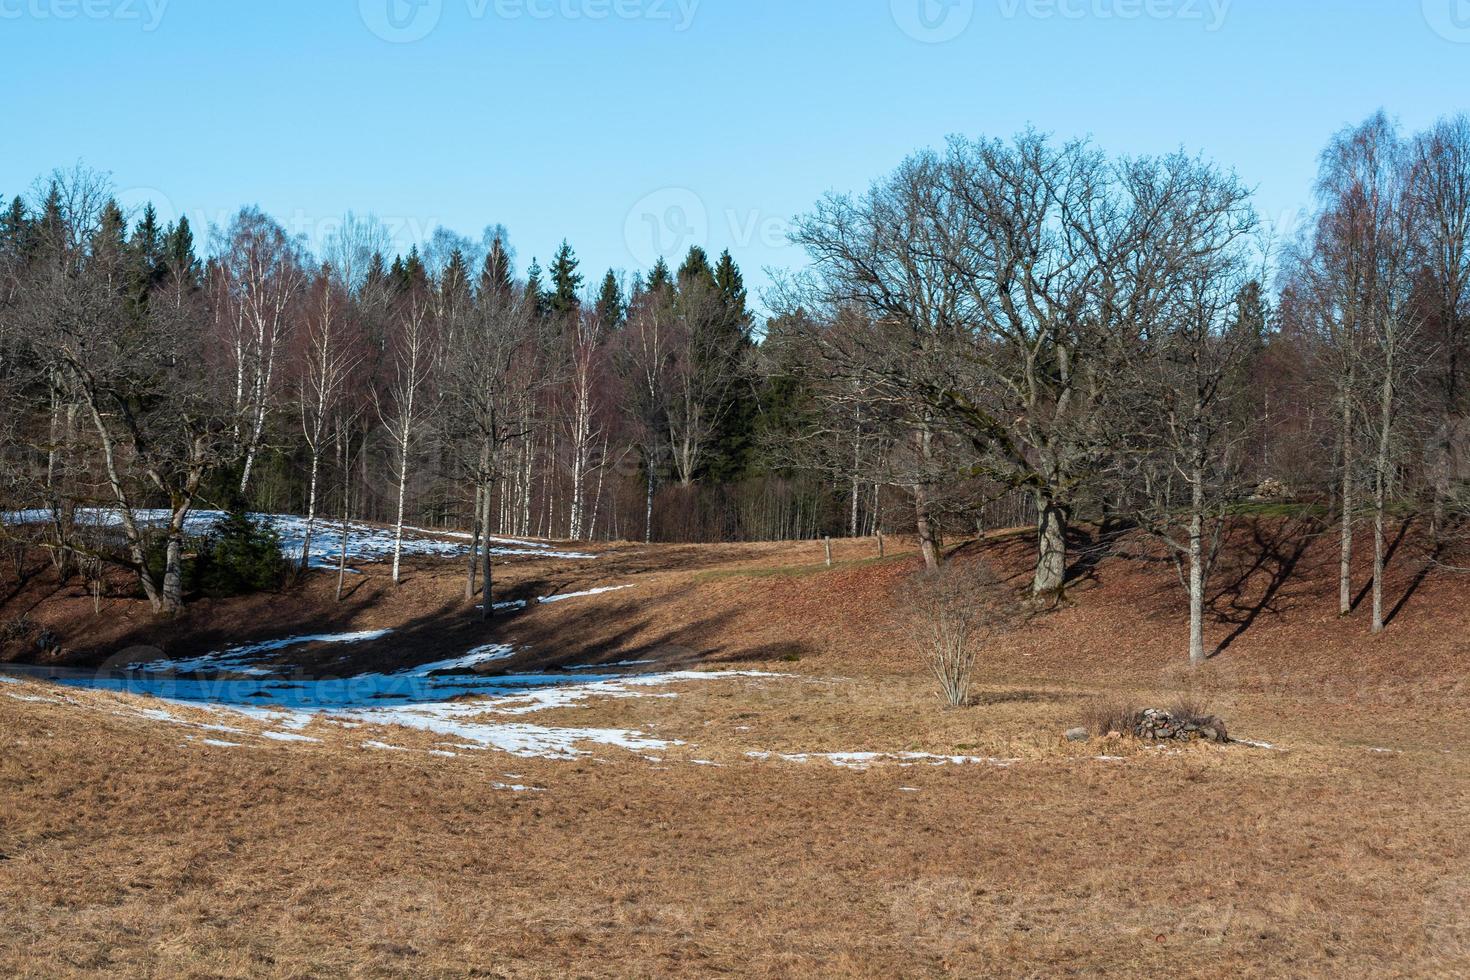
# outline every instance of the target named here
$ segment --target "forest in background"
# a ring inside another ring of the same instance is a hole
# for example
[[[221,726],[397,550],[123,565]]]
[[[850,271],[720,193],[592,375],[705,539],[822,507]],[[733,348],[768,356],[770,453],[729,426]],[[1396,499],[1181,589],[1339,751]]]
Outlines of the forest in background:
[[[1270,240],[1241,179],[1211,161],[1182,154],[1128,159],[1028,131],[1009,141],[960,139],[914,155],[864,193],[824,197],[793,226],[812,263],[773,289],[767,322],[756,324],[739,267],[698,249],[624,281],[616,272],[586,280],[570,244],[519,271],[505,230],[492,227],[477,242],[441,229],[422,250],[392,256],[381,223],[349,215],[314,256],[267,214],[245,207],[201,249],[185,219],[163,228],[150,207],[133,216],[117,207],[106,176],[80,167],[42,179],[0,217],[0,506],[45,510],[44,543],[64,575],[109,562],[131,568],[160,612],[183,605],[184,521],[197,508],[303,513],[322,526],[348,518],[493,535],[700,542],[915,533],[930,569],[943,563],[943,541],[993,527],[1036,526],[1035,597],[1061,594],[1082,524],[1142,529],[1169,551],[1191,596],[1192,657],[1203,659],[1204,596],[1227,522],[1247,508],[1305,507],[1342,537],[1342,601],[1351,602],[1354,551],[1373,550],[1375,629],[1384,628],[1380,574],[1393,521],[1424,514],[1438,546],[1453,541],[1467,508],[1465,335],[1470,299],[1470,119],[1456,117],[1407,135],[1381,113],[1337,135],[1323,153],[1311,214],[1291,241]],[[75,518],[81,507],[121,507],[122,526],[105,535]],[[167,511],[161,522],[132,518],[143,507]]]

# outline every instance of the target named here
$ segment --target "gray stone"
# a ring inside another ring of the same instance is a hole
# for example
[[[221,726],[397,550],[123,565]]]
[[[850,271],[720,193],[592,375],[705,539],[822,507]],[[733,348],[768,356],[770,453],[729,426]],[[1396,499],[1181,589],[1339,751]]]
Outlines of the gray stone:
[[[1068,741],[1075,742],[1085,742],[1090,740],[1090,733],[1088,729],[1084,728],[1075,728],[1065,732],[1065,737]]]

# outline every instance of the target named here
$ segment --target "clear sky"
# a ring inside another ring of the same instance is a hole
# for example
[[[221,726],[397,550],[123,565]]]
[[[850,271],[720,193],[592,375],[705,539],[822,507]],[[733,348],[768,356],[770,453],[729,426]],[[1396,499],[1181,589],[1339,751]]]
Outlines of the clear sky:
[[[1213,156],[1259,190],[1258,205],[1269,222],[1288,223],[1308,199],[1317,154],[1331,133],[1382,106],[1412,129],[1470,106],[1470,0],[0,0],[0,79],[7,93],[0,130],[0,195],[26,190],[39,175],[79,160],[111,174],[127,206],[152,197],[166,218],[184,212],[198,225],[220,222],[242,204],[257,204],[315,243],[346,209],[379,214],[406,245],[443,225],[475,238],[491,222],[507,226],[521,267],[569,239],[592,280],[608,268],[643,269],[657,252],[682,253],[693,242],[732,251],[757,289],[767,281],[762,269],[797,267],[803,255],[784,243],[785,224],[827,190],[859,190],[916,148],[941,144],[946,134],[1009,135],[1029,124],[1061,136],[1090,135],[1111,152],[1148,153],[1183,148]]]

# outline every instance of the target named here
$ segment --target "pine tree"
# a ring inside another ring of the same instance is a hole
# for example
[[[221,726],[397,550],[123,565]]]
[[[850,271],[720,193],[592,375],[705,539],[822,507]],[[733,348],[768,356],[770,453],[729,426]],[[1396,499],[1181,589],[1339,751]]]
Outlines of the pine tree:
[[[525,293],[526,301],[534,314],[543,316],[548,310],[548,299],[542,287],[542,270],[534,256],[527,272],[527,278],[525,286]]]
[[[567,241],[564,240],[558,249],[550,269],[552,284],[548,301],[551,312],[560,316],[569,316],[575,314],[580,308],[579,292],[583,284],[583,278],[577,271],[579,263]]]
[[[24,202],[20,196],[16,196],[4,213],[0,215],[0,253],[13,256],[26,255],[31,249],[31,231]]]
[[[164,260],[172,275],[184,278],[191,287],[200,282],[200,264],[195,254],[194,238],[187,216],[181,216],[176,224],[165,233]]]
[[[668,266],[662,257],[660,258],[651,271],[644,289],[647,294],[656,295],[673,290],[673,278]]]
[[[461,308],[467,305],[470,293],[469,271],[468,264],[461,249],[454,248],[440,278],[440,288],[445,299],[452,307]]]
[[[109,200],[103,207],[97,232],[94,236],[92,244],[94,255],[110,262],[121,263],[127,256],[127,219],[115,201]]]
[[[748,293],[741,273],[728,250],[722,253],[714,275],[716,285],[720,292],[729,315],[731,326],[747,336],[750,320],[747,305]]]
[[[678,273],[677,282],[681,292],[700,286],[713,288],[716,282],[714,272],[709,262],[708,255],[701,246],[692,246]]]
[[[509,296],[513,289],[512,269],[508,250],[498,234],[492,241],[484,260],[479,283],[479,293],[482,298],[493,295],[504,298]]]
[[[370,260],[363,282],[362,293],[370,295],[375,295],[382,291],[393,274],[386,266],[386,261],[381,251],[375,251]]]
[[[39,250],[55,256],[63,256],[67,249],[65,218],[63,212],[60,188],[56,181],[52,181],[42,208],[40,217],[35,226],[36,236],[35,247]]]
[[[165,270],[164,261],[164,241],[163,232],[157,221],[156,211],[150,202],[145,208],[128,243],[128,287],[129,301],[139,312],[146,307],[149,295],[162,280]]]
[[[613,331],[621,328],[626,319],[626,307],[618,280],[614,272],[610,269],[604,278],[596,306],[599,321],[606,330]]]

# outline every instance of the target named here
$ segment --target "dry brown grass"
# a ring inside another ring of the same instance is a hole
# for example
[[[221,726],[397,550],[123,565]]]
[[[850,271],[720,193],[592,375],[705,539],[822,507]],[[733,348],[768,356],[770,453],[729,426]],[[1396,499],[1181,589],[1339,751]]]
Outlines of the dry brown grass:
[[[322,743],[212,748],[184,738],[191,731],[108,712],[117,696],[77,692],[73,706],[13,699],[39,689],[0,684],[0,967],[7,975],[356,976],[1058,975],[1461,976],[1470,970],[1470,717],[1463,690],[1470,588],[1451,577],[1428,579],[1384,640],[1335,619],[1306,567],[1225,654],[1201,673],[1180,670],[1178,605],[1167,590],[1168,570],[1110,562],[1061,610],[1008,635],[980,668],[972,707],[942,712],[898,610],[911,560],[861,564],[867,545],[840,543],[837,569],[820,571],[820,546],[620,550],[598,566],[507,569],[510,589],[636,582],[638,589],[547,608],[492,628],[492,636],[530,646],[517,668],[652,654],[668,663],[752,667],[792,676],[680,685],[678,699],[607,700],[534,717],[535,723],[635,728],[687,742],[656,764],[610,748],[569,763],[470,752],[454,758],[363,749],[379,732],[313,727]],[[1230,721],[1233,735],[1274,743],[1280,750],[1195,746],[1176,751],[1069,745],[1059,738],[1097,698],[1162,707],[1192,697]],[[452,571],[423,567],[413,596],[390,595],[375,575],[364,585],[382,600],[354,611],[352,622],[422,619],[402,656],[419,663],[471,637]],[[967,754],[1020,760],[1009,766],[875,766],[865,771],[751,758],[747,754],[861,751]],[[319,621],[309,585],[259,635]],[[79,634],[80,618],[43,604],[37,620]],[[431,750],[431,735],[393,732],[393,744]],[[497,781],[545,788],[531,795],[494,790]]]

